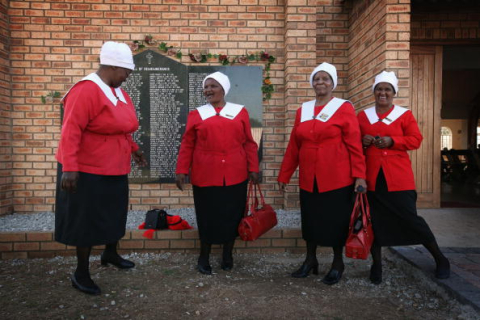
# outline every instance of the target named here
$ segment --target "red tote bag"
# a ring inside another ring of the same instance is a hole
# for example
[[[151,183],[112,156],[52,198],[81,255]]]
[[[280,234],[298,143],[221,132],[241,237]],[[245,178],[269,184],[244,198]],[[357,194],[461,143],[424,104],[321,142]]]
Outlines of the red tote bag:
[[[365,260],[368,257],[374,238],[370,214],[370,208],[366,194],[362,193],[357,193],[354,208],[351,216],[349,228],[349,233],[345,247],[345,255],[350,258],[357,259],[361,259]]]
[[[238,227],[238,232],[241,239],[245,241],[253,241],[257,239],[262,235],[277,225],[277,220],[276,213],[270,205],[265,204],[264,198],[259,185],[254,184],[250,181],[248,188],[247,202],[246,204],[245,213]],[[257,187],[260,198],[261,207],[258,206],[259,204],[257,193]]]

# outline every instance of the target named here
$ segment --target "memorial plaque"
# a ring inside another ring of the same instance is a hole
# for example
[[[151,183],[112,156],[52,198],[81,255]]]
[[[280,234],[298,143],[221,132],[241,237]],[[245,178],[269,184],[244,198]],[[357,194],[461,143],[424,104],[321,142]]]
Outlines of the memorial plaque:
[[[261,86],[262,82],[262,68],[258,66],[187,66],[154,51],[147,50],[134,56],[136,67],[123,86],[132,99],[135,107],[140,124],[139,130],[133,135],[134,141],[138,143],[148,162],[148,166],[143,168],[133,165],[129,177],[131,182],[138,183],[173,183],[175,179],[175,170],[177,157],[182,135],[185,130],[188,112],[206,103],[203,93],[202,82],[205,76],[218,70],[229,76],[231,83],[231,89],[225,100],[230,102],[245,105],[250,114],[253,136],[261,146],[262,100]]]

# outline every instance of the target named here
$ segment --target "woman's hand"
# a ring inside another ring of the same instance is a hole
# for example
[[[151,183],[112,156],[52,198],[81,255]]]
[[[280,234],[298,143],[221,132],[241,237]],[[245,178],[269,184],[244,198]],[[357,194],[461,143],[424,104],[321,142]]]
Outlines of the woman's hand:
[[[367,185],[365,179],[357,178],[355,182],[355,186],[354,188],[355,192],[360,193],[366,193],[367,191]]]
[[[286,183],[280,182],[278,182],[278,185],[281,192],[285,192],[286,190]]]
[[[251,181],[255,184],[259,184],[260,180],[259,182],[259,174],[256,172],[249,172],[249,181]]]
[[[135,162],[138,166],[143,167],[147,165],[147,161],[144,156],[143,152],[139,149],[132,153],[132,156]]]
[[[380,137],[374,140],[373,143],[375,146],[376,147],[380,149],[387,148],[388,148],[393,145],[393,140],[391,137],[385,136],[384,137]]]
[[[184,186],[186,175],[184,174],[176,174],[176,180],[175,180],[177,188],[182,191]]]
[[[61,182],[61,186],[62,190],[64,190],[70,193],[76,193],[77,189],[77,184],[79,177],[79,172],[75,172],[71,171],[73,172],[64,172],[62,173]]]
[[[370,135],[365,135],[362,139],[362,143],[363,147],[367,147],[371,145],[375,140],[375,137],[374,137]]]

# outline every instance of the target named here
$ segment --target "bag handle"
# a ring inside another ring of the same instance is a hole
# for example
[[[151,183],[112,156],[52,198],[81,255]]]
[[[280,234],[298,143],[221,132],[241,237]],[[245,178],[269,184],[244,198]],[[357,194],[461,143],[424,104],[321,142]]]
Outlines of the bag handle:
[[[367,226],[372,223],[371,222],[370,208],[369,204],[368,199],[366,194],[360,194],[362,195],[360,199],[361,206],[362,212],[362,219],[364,230],[366,231]]]
[[[260,187],[260,184],[254,184],[255,196],[257,208],[258,206],[257,189],[258,187],[258,193],[260,194],[260,198],[262,206],[266,205],[265,204],[265,202],[263,194]]]
[[[362,220],[363,228],[366,229],[369,223],[370,225],[371,223],[370,209],[368,199],[366,194],[362,193],[357,193],[353,210],[350,221],[349,230],[353,229],[354,223],[361,215]]]
[[[360,193],[357,193],[355,199],[355,201],[353,209],[350,220],[349,229],[352,230],[354,225],[355,220],[356,220],[361,213],[359,206],[360,206]]]
[[[244,214],[244,217],[248,216],[248,214],[250,207],[250,199],[252,199],[253,188],[252,187],[252,182],[250,181],[248,185],[247,197],[246,202]]]
[[[258,192],[260,195],[260,200],[263,207],[265,204],[264,198],[260,188],[260,184],[254,184],[253,181],[249,181],[248,188],[246,204],[245,208],[244,217],[248,216],[249,211],[253,213],[255,208],[257,208],[259,203],[258,200],[257,189],[258,187]]]

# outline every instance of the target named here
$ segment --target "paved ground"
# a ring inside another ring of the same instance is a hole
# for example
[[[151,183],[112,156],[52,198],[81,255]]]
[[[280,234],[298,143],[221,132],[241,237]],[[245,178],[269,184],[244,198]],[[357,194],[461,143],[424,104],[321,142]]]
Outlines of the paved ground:
[[[394,247],[390,249],[397,253],[410,263],[423,271],[436,282],[443,287],[461,302],[471,305],[477,310],[480,310],[480,209],[476,208],[469,208],[467,209],[429,209],[419,210],[419,214],[426,219],[435,235],[442,250],[449,259],[451,263],[451,278],[444,280],[440,280],[433,277],[433,273],[435,266],[434,262],[429,253],[422,246],[402,247]]]

